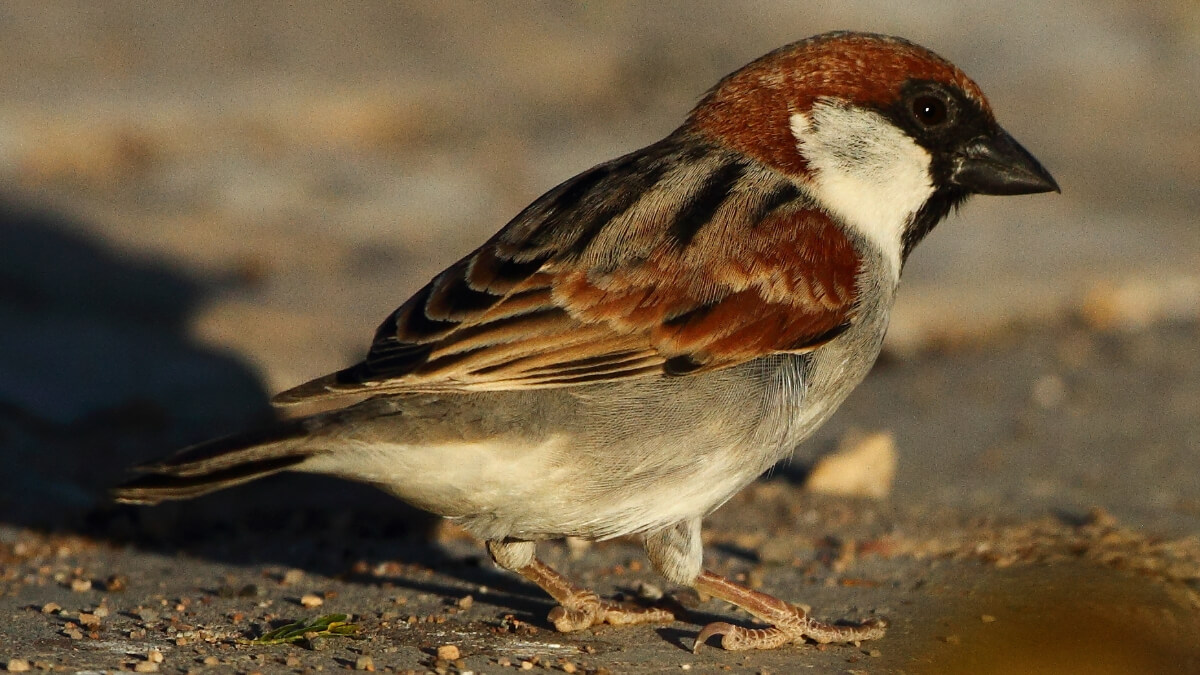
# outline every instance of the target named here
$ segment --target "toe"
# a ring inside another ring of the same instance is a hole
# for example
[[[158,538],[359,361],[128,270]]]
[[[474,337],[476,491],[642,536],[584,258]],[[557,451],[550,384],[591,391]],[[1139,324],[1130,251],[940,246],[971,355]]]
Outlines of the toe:
[[[594,625],[596,612],[594,607],[590,612],[585,609],[577,608],[567,608],[561,605],[552,609],[547,616],[548,621],[560,632],[566,633],[584,630]]]
[[[642,608],[628,609],[615,605],[604,603],[601,607],[601,621],[615,626],[624,625],[631,625],[649,623],[669,623],[675,620],[674,614],[668,610],[656,608]]]
[[[693,651],[714,635],[722,635],[721,647],[728,651],[739,651],[759,649],[774,649],[795,640],[803,640],[802,635],[783,630],[777,627],[758,628],[754,629],[737,626],[722,622],[708,624],[698,635]]]
[[[856,624],[830,624],[810,620],[804,630],[804,635],[816,642],[825,644],[830,643],[856,643],[861,641],[877,639],[883,637],[889,625],[888,619],[881,617],[874,617]]]

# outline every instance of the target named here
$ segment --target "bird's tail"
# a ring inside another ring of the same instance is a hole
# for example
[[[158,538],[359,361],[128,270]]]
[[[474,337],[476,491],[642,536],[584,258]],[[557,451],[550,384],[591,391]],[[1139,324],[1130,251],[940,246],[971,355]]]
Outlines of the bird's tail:
[[[296,467],[314,453],[307,441],[315,423],[320,424],[320,416],[283,421],[264,429],[217,439],[189,447],[164,460],[137,467],[143,474],[115,488],[112,495],[119,502],[133,504],[156,504],[162,501],[186,499],[240,484]]]

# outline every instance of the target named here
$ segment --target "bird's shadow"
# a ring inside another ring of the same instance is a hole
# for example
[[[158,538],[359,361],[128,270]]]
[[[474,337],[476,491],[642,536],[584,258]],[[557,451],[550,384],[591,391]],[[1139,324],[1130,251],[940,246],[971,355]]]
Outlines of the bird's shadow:
[[[107,490],[128,476],[126,467],[165,455],[187,444],[264,424],[275,416],[259,373],[241,358],[195,339],[189,328],[197,312],[214,297],[240,294],[252,300],[260,282],[237,272],[198,274],[160,257],[115,248],[91,233],[97,228],[48,208],[35,206],[0,195],[0,361],[0,525],[83,534],[161,551],[190,551],[224,562],[266,562],[331,571],[340,564],[338,556],[309,545],[283,545],[281,531],[301,531],[306,527],[349,530],[352,539],[405,537],[421,542],[436,521],[370,488],[312,475],[270,479],[202,499],[150,509],[114,506]]]

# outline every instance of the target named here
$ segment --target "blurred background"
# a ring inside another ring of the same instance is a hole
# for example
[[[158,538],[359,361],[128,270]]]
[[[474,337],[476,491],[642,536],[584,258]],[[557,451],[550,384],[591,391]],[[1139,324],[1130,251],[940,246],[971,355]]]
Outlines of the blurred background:
[[[817,32],[848,28],[898,34],[929,47],[963,67],[987,92],[1002,123],[1056,175],[1064,194],[1014,199],[977,198],[919,247],[908,267],[887,349],[899,355],[986,336],[1012,325],[1052,324],[1067,317],[1100,329],[1129,329],[1200,316],[1200,115],[1200,5],[1191,0],[1066,2],[966,0],[954,3],[702,1],[678,2],[444,2],[284,3],[202,2],[6,3],[0,6],[0,459],[0,516],[32,524],[87,512],[128,462],[264,419],[268,394],[349,363],[363,355],[375,325],[429,277],[479,243],[531,200],[574,173],[665,136],[718,78],[770,49]]]

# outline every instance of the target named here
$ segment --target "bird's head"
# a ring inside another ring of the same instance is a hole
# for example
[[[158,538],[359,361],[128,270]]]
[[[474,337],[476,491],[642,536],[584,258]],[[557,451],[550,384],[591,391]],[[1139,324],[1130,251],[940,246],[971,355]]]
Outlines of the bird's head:
[[[694,109],[686,126],[794,178],[822,209],[896,260],[897,268],[915,245],[952,209],[971,194],[1011,195],[1058,191],[1058,185],[1046,169],[999,125],[983,92],[960,69],[928,50],[899,38],[860,33],[839,32],[820,35],[782,47],[756,60],[721,80]]]

